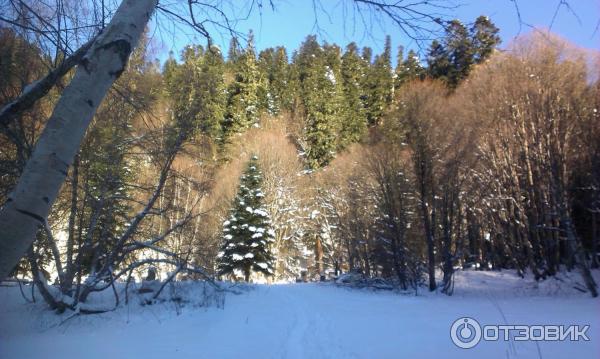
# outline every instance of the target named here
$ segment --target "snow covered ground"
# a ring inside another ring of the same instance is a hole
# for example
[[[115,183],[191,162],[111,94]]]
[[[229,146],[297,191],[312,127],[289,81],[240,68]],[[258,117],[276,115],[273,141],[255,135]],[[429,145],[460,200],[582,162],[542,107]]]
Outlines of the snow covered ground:
[[[103,358],[324,358],[600,358],[600,301],[572,288],[578,277],[574,274],[537,283],[530,279],[522,280],[510,272],[482,272],[462,271],[457,274],[455,293],[451,298],[439,293],[420,292],[418,296],[388,292],[376,292],[337,287],[331,284],[297,284],[252,286],[240,294],[227,294],[223,308],[213,305],[205,307],[190,304],[176,310],[174,302],[142,306],[135,301],[110,313],[74,317],[58,325],[68,314],[59,316],[44,309],[42,304],[25,304],[17,288],[0,287],[0,359]],[[591,340],[576,342],[481,342],[473,349],[459,349],[450,340],[450,327],[456,319],[465,316],[473,317],[483,324],[570,324],[591,325],[587,333]],[[190,290],[187,295],[199,295],[200,290]],[[200,282],[191,286],[201,287]]]

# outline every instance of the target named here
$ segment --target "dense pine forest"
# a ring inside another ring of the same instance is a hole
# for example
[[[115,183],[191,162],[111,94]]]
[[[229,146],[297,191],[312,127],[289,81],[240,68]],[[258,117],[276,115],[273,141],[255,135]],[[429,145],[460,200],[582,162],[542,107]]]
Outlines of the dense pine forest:
[[[277,48],[255,49],[253,34],[232,39],[228,50],[212,44],[191,44],[162,64],[153,59],[152,42],[146,32],[96,113],[47,219],[42,218],[34,244],[10,275],[33,280],[49,306],[62,311],[85,301],[91,293],[108,289],[116,282],[146,277],[149,268],[163,279],[227,279],[253,281],[327,280],[346,272],[360,273],[368,278],[383,278],[404,291],[424,286],[452,295],[454,270],[461,267],[489,271],[510,269],[542,281],[564,270],[580,272],[590,295],[598,295],[589,269],[599,267],[600,211],[600,94],[598,53],[584,50],[549,32],[535,31],[500,47],[499,29],[484,15],[466,25],[457,20],[447,23],[445,34],[418,53],[393,44],[387,36],[381,54],[352,42],[344,46],[322,41],[310,34],[298,49]],[[42,99],[11,116],[5,107],[28,90],[27,85],[45,76],[54,61],[29,38],[9,28],[0,28],[0,105],[3,109],[0,130],[0,203],[7,204],[41,133],[74,71],[67,71]]]

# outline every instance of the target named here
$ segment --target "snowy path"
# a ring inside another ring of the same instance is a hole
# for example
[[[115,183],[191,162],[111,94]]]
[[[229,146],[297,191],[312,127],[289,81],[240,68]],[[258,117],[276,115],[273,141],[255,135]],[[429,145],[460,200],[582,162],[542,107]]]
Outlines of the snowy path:
[[[350,358],[539,358],[581,358],[600,358],[600,301],[583,296],[532,296],[510,291],[510,286],[498,288],[494,291],[475,288],[450,298],[435,293],[417,297],[387,293],[372,293],[316,284],[260,286],[241,295],[228,295],[224,309],[184,308],[181,315],[176,316],[173,309],[159,306],[132,307],[128,316],[127,307],[105,315],[73,318],[62,326],[47,328],[58,319],[54,314],[19,301],[18,292],[0,289],[0,359],[103,358],[186,358],[195,359],[208,358]],[[473,349],[461,350],[450,342],[449,329],[453,321],[461,316],[471,316],[486,324],[509,322],[513,324],[590,324],[590,342],[541,343],[539,349],[532,343],[483,342]]]

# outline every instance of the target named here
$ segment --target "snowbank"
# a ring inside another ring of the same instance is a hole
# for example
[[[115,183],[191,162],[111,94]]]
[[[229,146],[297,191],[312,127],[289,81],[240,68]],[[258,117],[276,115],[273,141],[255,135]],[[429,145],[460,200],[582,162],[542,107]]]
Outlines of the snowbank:
[[[193,297],[201,298],[203,283],[187,283],[182,297],[188,301],[183,304],[169,301],[143,306],[134,300],[113,312],[103,314],[74,317],[59,325],[66,315],[60,316],[48,311],[39,303],[34,305],[25,303],[16,287],[0,289],[0,358],[62,358],[183,358],[408,358],[600,358],[600,301],[573,288],[578,282],[577,274],[563,274],[559,278],[537,283],[528,278],[521,279],[511,272],[486,272],[462,271],[457,274],[454,297],[423,291],[417,296],[387,291],[374,291],[340,288],[333,283],[241,286],[238,294],[227,294],[222,304],[194,302]],[[450,340],[449,330],[454,320],[464,316],[474,317],[482,324],[589,324],[589,342],[540,342],[538,347],[534,342],[482,342],[473,349],[458,349]]]

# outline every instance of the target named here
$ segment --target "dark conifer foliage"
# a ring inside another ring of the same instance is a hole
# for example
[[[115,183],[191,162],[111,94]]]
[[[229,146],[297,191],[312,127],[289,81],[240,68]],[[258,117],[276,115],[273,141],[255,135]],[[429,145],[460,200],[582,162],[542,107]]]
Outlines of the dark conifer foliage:
[[[457,20],[453,20],[448,24],[446,31],[446,36],[444,40],[444,47],[450,63],[450,67],[448,75],[448,84],[452,87],[456,87],[461,80],[467,77],[474,62],[474,49],[472,40],[466,26]]]
[[[333,159],[337,146],[336,136],[339,125],[339,117],[340,111],[338,78],[336,78],[334,64],[337,50],[330,48],[324,49],[317,41],[315,36],[309,36],[302,45],[295,60],[298,71],[299,98],[304,110],[305,128],[306,156],[309,167],[318,168],[327,164]]]
[[[452,20],[447,24],[445,37],[441,41],[436,40],[432,41],[428,54],[427,60],[428,64],[428,75],[432,78],[439,79],[447,83],[449,87],[456,88],[460,82],[468,76],[473,65],[482,63],[491,55],[500,42],[498,34],[498,28],[492,23],[490,19],[484,16],[480,16],[476,20],[472,27],[469,29],[458,20]]]
[[[410,50],[407,55],[406,59],[401,59],[401,54],[399,54],[398,60],[398,64],[396,68],[395,75],[396,75],[395,82],[395,89],[399,89],[402,85],[415,80],[423,80],[426,74],[426,70],[421,63],[418,54],[414,50]]]
[[[383,54],[376,55],[374,61],[367,74],[366,85],[366,101],[367,117],[369,125],[374,125],[378,123],[387,108],[391,104],[393,89],[393,73],[391,65],[391,38],[387,35]]]
[[[258,64],[263,81],[264,95],[260,96],[261,108],[266,111],[271,115],[278,115],[283,111],[290,108],[293,95],[293,90],[289,85],[288,55],[285,47],[277,47],[263,50],[259,55]]]
[[[363,100],[365,91],[360,85],[367,73],[368,68],[360,57],[358,52],[358,48],[355,43],[351,43],[347,46],[346,51],[342,57],[341,72],[344,101],[343,110],[343,116],[340,131],[340,140],[341,148],[351,143],[356,142],[365,134],[367,127],[367,120],[365,104]]]
[[[487,16],[479,16],[472,26],[470,30],[474,52],[474,62],[478,64],[484,62],[492,54],[494,50],[500,43],[499,30]]]
[[[451,65],[449,57],[446,50],[440,42],[435,39],[431,44],[427,59],[428,67],[427,71],[429,76],[436,79],[439,79],[445,82],[449,81],[449,78],[451,70]]]
[[[271,277],[274,273],[274,259],[269,248],[274,240],[275,233],[271,226],[271,221],[265,207],[264,202],[265,195],[261,187],[263,179],[261,170],[259,168],[258,157],[253,156],[248,163],[246,170],[240,179],[239,191],[233,202],[229,218],[223,223],[223,245],[218,255],[218,269],[220,275],[244,276],[245,281],[249,281],[252,272],[258,272]]]
[[[234,46],[230,51],[230,54],[235,60],[230,61],[229,66],[232,70],[233,80],[228,87],[228,96],[225,117],[222,124],[224,137],[225,139],[233,134],[238,133],[254,125],[258,124],[259,114],[259,89],[261,85],[261,80],[257,62],[253,35],[251,31],[248,37],[247,46],[239,56]]]

